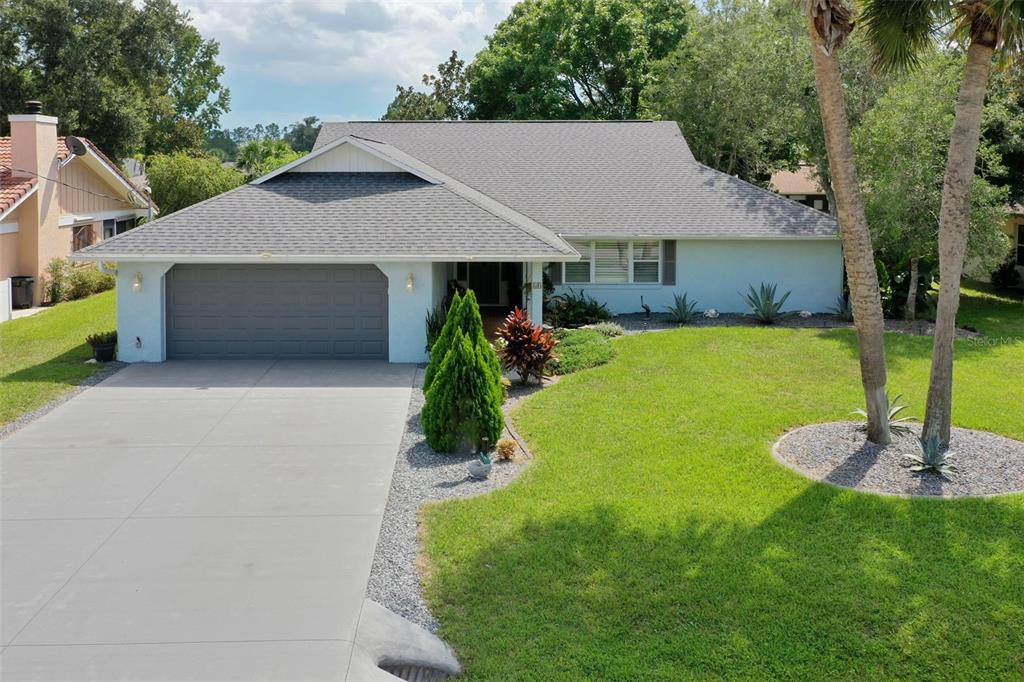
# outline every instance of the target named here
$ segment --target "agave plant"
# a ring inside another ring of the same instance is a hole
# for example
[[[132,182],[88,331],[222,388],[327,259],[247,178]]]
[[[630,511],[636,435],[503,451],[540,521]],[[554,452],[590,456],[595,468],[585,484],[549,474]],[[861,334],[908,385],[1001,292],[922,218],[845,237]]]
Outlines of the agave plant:
[[[841,295],[837,299],[836,305],[834,305],[830,310],[830,311],[845,321],[853,321],[853,311],[852,304],[845,296]]]
[[[927,438],[922,437],[917,440],[919,453],[904,455],[915,463],[909,468],[913,471],[932,471],[942,476],[947,476],[956,471],[956,467],[951,463],[952,456],[942,444],[937,433]]]
[[[696,318],[699,314],[696,309],[697,305],[696,301],[689,301],[686,293],[681,294],[674,294],[674,304],[666,307],[671,322],[679,324],[685,324]]]
[[[777,284],[767,284],[762,282],[758,291],[751,284],[748,293],[744,295],[754,317],[762,324],[774,324],[784,316],[782,308],[792,291],[786,292],[780,299],[776,299]]]
[[[886,393],[888,408],[888,421],[890,434],[894,437],[905,437],[911,435],[912,432],[908,424],[912,421],[912,417],[906,416],[898,416],[909,406],[898,404],[903,395],[897,395],[892,401]],[[868,416],[865,410],[861,409],[856,409],[851,414],[856,414],[867,420]],[[867,430],[866,422],[857,428],[863,431]]]

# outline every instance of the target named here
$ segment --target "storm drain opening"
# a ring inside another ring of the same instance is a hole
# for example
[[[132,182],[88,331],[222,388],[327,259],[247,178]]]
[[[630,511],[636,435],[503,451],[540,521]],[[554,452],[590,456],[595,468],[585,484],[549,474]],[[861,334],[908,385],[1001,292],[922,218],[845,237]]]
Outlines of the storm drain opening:
[[[390,663],[380,663],[379,668],[398,678],[407,682],[443,682],[453,678],[450,674],[440,669],[414,664]]]

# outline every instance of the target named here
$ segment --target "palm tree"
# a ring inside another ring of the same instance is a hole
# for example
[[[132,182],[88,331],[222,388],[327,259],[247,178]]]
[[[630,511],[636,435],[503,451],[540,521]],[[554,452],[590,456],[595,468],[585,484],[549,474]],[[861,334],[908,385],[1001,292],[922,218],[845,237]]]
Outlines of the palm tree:
[[[843,243],[845,266],[858,339],[862,382],[865,394],[868,419],[867,440],[883,445],[890,442],[886,388],[887,377],[884,341],[884,321],[872,243],[858,181],[843,93],[841,74],[836,54],[854,28],[851,13],[842,0],[803,0],[803,7],[809,24],[816,85],[829,163],[829,168]]]
[[[939,223],[939,274],[940,280],[929,387],[924,424],[924,438],[937,436],[944,447],[949,445],[951,426],[953,352],[956,318],[969,229],[971,189],[975,168],[984,100],[994,56],[998,52],[1006,59],[1020,57],[1024,43],[1024,0],[864,0],[863,20],[879,66],[890,70],[916,66],[918,55],[945,26],[952,26],[951,36],[967,45],[966,62],[960,86],[945,172]]]

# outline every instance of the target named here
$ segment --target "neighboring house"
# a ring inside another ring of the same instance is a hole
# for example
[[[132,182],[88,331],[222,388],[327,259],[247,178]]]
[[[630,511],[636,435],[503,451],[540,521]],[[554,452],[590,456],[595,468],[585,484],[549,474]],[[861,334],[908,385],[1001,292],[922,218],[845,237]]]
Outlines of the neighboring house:
[[[78,156],[70,152],[64,138],[57,135],[57,118],[43,115],[37,101],[26,104],[27,113],[9,116],[11,137],[0,137],[0,281],[17,276],[35,277],[33,304],[41,303],[44,288],[41,281],[48,263],[54,258],[67,256],[73,251],[135,227],[137,220],[156,208],[101,151],[89,141],[81,138],[84,153]]]
[[[558,291],[583,290],[619,313],[641,311],[641,299],[658,312],[684,291],[704,309],[747,310],[741,293],[762,282],[775,282],[782,291],[793,290],[787,308],[826,311],[842,292],[842,258],[836,223],[831,217],[696,163],[675,122],[467,122],[325,122],[311,153],[253,182],[76,253],[75,260],[117,261],[119,354],[125,361],[161,361],[168,357],[354,357],[417,363],[426,359],[424,317],[457,283],[473,288],[487,315],[523,304],[536,320],[541,316],[543,274],[547,273]]]
[[[1024,279],[1024,205],[1018,204],[1014,204],[1008,207],[1008,217],[1004,228],[1006,233],[1011,239],[1015,246],[1014,256],[1017,269]]]
[[[770,186],[776,192],[789,199],[824,212],[829,213],[829,202],[816,174],[816,167],[812,164],[805,164],[801,163],[795,171],[780,170],[774,173],[770,180]]]

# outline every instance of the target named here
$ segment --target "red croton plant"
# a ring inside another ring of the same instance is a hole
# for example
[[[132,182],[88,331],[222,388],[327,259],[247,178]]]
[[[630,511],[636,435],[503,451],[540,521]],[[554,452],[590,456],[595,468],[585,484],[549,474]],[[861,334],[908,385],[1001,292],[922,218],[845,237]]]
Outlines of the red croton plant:
[[[504,322],[497,330],[498,335],[504,342],[504,346],[499,352],[503,367],[506,371],[514,369],[519,375],[523,384],[527,383],[532,376],[540,382],[553,355],[553,350],[558,342],[550,332],[533,323],[525,311],[517,307],[506,317]]]

